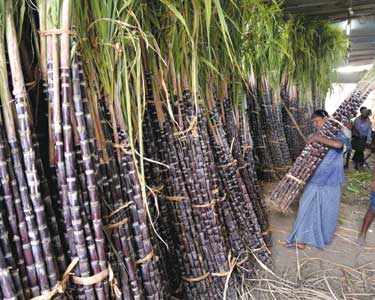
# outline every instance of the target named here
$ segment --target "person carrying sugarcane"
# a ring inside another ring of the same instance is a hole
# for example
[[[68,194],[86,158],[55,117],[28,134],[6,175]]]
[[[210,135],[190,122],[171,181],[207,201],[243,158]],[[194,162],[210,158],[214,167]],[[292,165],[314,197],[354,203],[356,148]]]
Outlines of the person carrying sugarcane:
[[[364,161],[365,161],[364,156],[364,151],[367,145],[371,145],[372,140],[372,136],[371,131],[372,126],[371,122],[369,118],[370,111],[365,107],[360,107],[360,116],[357,117],[354,122],[353,133],[352,143],[352,147],[355,152],[352,159],[353,159],[355,165],[355,169],[358,170],[363,167]]]
[[[336,138],[332,139],[319,135],[319,130],[322,129],[329,116],[325,110],[316,110],[311,117],[314,127],[318,130],[316,134],[310,137],[307,142],[310,143],[318,142],[329,147],[329,150],[317,168],[314,174],[309,180],[301,197],[297,216],[293,230],[287,240],[287,247],[296,247],[303,250],[307,244],[323,249],[330,243],[336,228],[339,212],[342,185],[344,184],[344,175],[343,146],[346,139],[343,133],[338,134]]]
[[[365,242],[367,232],[375,217],[375,166],[373,167],[372,178],[371,188],[370,201],[369,206],[364,216],[360,233],[358,239],[359,244],[363,245]]]

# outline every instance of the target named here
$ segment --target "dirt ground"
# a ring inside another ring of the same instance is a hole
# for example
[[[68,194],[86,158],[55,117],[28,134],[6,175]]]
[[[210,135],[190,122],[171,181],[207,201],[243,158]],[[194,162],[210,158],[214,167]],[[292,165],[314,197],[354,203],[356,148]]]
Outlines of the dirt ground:
[[[305,250],[288,249],[284,245],[285,240],[292,229],[298,207],[298,200],[294,201],[290,209],[287,213],[283,214],[272,208],[270,212],[270,229],[272,233],[273,246],[271,250],[274,262],[274,271],[292,280],[298,280],[305,272],[304,268],[309,268],[309,272],[327,270],[340,271],[353,268],[360,268],[375,269],[375,221],[372,225],[367,235],[367,240],[365,245],[361,246],[357,244],[357,237],[362,223],[362,219],[367,209],[369,201],[369,184],[357,187],[357,191],[350,190],[350,187],[356,174],[350,167],[346,172],[346,184],[343,189],[343,193],[341,202],[339,222],[337,228],[332,244],[323,251],[307,245]],[[272,188],[273,184],[267,184],[263,186],[266,195]],[[373,153],[369,160],[369,166],[372,167],[375,162],[375,153]],[[368,169],[363,172],[370,176],[370,170]]]

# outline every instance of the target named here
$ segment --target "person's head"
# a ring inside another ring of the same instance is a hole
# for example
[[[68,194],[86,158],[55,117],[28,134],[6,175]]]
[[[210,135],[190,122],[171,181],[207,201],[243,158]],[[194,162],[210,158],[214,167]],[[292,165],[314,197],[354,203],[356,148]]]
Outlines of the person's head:
[[[313,123],[313,126],[317,129],[321,129],[324,125],[326,121],[329,117],[329,115],[327,111],[320,109],[315,111],[314,111],[312,115],[311,114],[311,119]]]
[[[366,107],[362,106],[360,109],[360,113],[361,117],[367,117],[368,111]]]

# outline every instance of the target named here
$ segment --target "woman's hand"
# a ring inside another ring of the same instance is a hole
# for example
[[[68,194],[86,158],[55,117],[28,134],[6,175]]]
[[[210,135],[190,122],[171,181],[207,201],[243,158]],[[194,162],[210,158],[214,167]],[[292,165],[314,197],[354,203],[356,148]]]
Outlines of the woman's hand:
[[[319,142],[319,136],[315,135],[311,136],[307,139],[307,144],[311,144],[315,142]]]

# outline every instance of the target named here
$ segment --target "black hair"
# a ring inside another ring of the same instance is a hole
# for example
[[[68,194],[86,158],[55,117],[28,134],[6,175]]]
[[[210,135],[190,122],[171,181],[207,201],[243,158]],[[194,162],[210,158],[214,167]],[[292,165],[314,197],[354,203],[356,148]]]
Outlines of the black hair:
[[[362,106],[360,109],[361,114],[363,112],[361,111],[368,109],[366,107]]]
[[[311,119],[318,117],[325,118],[327,117],[328,119],[329,115],[328,112],[322,109],[318,109],[320,110],[315,110],[311,116]]]

